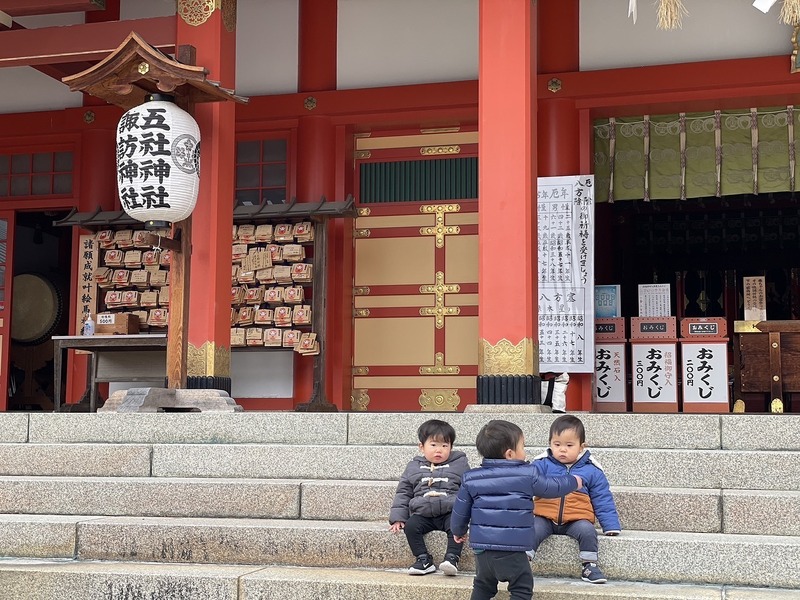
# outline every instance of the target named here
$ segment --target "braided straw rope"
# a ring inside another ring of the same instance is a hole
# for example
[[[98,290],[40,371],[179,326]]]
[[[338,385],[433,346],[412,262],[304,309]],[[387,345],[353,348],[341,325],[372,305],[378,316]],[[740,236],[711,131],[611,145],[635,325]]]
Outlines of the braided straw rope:
[[[657,11],[658,28],[663,29],[671,29],[682,28],[682,17],[689,14],[685,7],[683,0],[659,0]],[[795,3],[800,4],[800,0],[791,0]]]

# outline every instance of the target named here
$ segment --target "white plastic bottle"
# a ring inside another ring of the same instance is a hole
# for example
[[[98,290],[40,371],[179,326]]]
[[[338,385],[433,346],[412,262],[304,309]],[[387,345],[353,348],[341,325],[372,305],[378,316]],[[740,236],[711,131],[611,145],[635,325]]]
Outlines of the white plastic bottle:
[[[92,318],[90,314],[84,323],[83,332],[83,336],[93,336],[95,332],[95,323]]]

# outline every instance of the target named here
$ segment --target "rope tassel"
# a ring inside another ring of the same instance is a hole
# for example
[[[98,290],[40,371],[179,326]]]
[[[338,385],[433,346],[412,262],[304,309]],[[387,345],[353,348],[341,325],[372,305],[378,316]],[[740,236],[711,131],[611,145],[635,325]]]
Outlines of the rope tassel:
[[[779,16],[780,20],[787,25],[796,26],[800,24],[800,0],[784,0],[782,6]]]
[[[658,22],[658,28],[667,30],[671,29],[682,28],[682,17],[689,14],[685,7],[683,0],[658,0],[657,16]],[[800,5],[800,0],[786,0],[785,4],[789,2]]]

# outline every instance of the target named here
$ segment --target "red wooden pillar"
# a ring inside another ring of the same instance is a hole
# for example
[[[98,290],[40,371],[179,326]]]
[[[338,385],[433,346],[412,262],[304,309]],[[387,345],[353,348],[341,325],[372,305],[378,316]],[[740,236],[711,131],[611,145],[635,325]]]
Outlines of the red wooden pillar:
[[[322,343],[326,345],[326,358],[324,387],[326,399],[341,409],[349,398],[350,379],[349,375],[350,349],[346,344],[349,339],[349,321],[342,318],[345,303],[349,298],[349,290],[345,290],[344,282],[348,280],[343,268],[345,234],[341,220],[336,219],[328,222],[328,286],[326,300],[326,338]],[[323,195],[330,201],[337,200],[336,171],[338,151],[337,129],[322,103],[309,101],[309,115],[299,118],[296,155],[297,169],[296,195],[300,202],[318,202]],[[299,21],[298,91],[311,97],[316,92],[336,89],[337,73],[337,0],[299,0]],[[313,361],[300,356],[295,362],[295,404],[309,401],[313,386]]]
[[[550,90],[545,96],[538,99],[538,176],[560,176],[581,174],[579,149],[581,145],[579,113],[573,99],[568,97],[569,91],[560,87],[561,81],[557,74],[568,72],[577,72],[579,68],[579,0],[539,0],[538,7],[539,74],[552,74]],[[592,400],[592,373],[570,374],[570,382],[567,393],[567,410],[591,410]]]
[[[230,392],[230,273],[235,174],[235,106],[233,102],[198,103],[192,111],[201,131],[201,149],[200,188],[196,207],[191,218],[191,273],[189,289],[189,316],[187,364],[187,387],[224,389]],[[208,70],[208,79],[219,81],[222,88],[235,89],[235,3],[221,3],[208,14],[200,4],[179,0],[178,5],[186,9],[177,11],[177,46],[190,45],[196,49],[196,64]]]
[[[503,404],[513,401],[510,388],[532,375],[538,375],[537,255],[536,238],[537,217],[536,204],[537,153],[536,88],[536,4],[528,0],[479,0],[479,127],[480,133],[479,202],[479,354],[478,403]],[[511,386],[498,390],[494,386],[500,376],[507,376]]]

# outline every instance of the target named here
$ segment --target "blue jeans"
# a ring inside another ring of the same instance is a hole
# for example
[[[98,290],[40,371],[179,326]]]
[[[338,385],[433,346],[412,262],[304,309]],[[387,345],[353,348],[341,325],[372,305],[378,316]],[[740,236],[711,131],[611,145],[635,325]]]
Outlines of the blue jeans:
[[[536,515],[534,524],[535,536],[533,551],[537,550],[542,541],[551,535],[566,535],[578,541],[579,547],[579,557],[582,562],[596,562],[598,558],[598,543],[597,532],[593,524],[587,520],[579,520],[557,526],[553,521]]]

